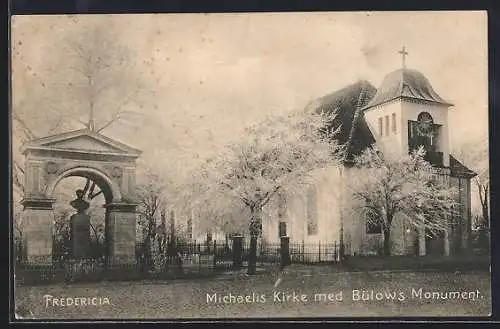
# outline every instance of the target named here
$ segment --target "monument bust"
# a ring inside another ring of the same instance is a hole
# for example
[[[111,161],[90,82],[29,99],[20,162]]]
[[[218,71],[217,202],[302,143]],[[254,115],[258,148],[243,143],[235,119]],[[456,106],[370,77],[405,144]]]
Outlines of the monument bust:
[[[76,259],[82,259],[87,258],[90,254],[90,216],[84,213],[89,207],[89,203],[83,199],[84,195],[84,191],[80,189],[76,191],[77,198],[69,203],[75,210],[76,208],[77,213],[72,215],[70,219],[71,226],[72,256]]]
[[[87,201],[83,200],[84,192],[83,190],[79,189],[76,192],[76,194],[77,198],[69,203],[75,209],[76,209],[78,214],[84,214],[87,209],[89,208],[89,204]]]

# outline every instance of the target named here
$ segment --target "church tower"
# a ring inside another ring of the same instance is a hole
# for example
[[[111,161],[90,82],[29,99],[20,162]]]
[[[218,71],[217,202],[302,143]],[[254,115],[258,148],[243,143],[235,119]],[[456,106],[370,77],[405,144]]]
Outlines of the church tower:
[[[448,110],[453,105],[441,98],[433,88],[427,78],[421,73],[415,70],[406,68],[406,51],[404,47],[400,52],[403,59],[402,68],[389,73],[384,79],[376,94],[372,99],[363,109],[365,119],[378,144],[383,148],[384,153],[390,153],[396,156],[406,154],[422,145],[427,150],[426,159],[432,164],[437,167],[445,168],[449,167],[449,159]]]

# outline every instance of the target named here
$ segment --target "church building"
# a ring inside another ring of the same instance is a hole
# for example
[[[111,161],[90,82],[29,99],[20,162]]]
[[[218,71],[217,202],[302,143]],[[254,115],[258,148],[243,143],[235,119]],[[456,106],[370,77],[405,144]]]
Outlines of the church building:
[[[471,179],[475,174],[450,154],[449,113],[453,106],[436,92],[427,78],[421,72],[405,67],[404,58],[406,53],[403,48],[403,67],[387,74],[378,89],[365,81],[360,81],[316,100],[311,106],[313,110],[329,112],[332,116],[331,127],[337,134],[335,138],[342,144],[346,144],[351,159],[376,142],[383,149],[403,155],[423,145],[426,151],[426,160],[430,162],[445,182],[459,191],[459,210],[447,230],[436,236],[429,235],[424,229],[414,230],[401,218],[396,217],[391,228],[391,255],[447,255],[460,253],[470,249],[471,239]],[[331,168],[323,173],[324,179],[300,196],[279,196],[264,211],[262,240],[270,242],[278,242],[281,236],[290,236],[290,244],[323,245],[344,242],[346,255],[376,255],[381,253],[383,242],[383,234],[381,226],[371,225],[350,205],[349,194],[345,188],[349,181],[356,178],[356,169],[344,164],[341,168]]]

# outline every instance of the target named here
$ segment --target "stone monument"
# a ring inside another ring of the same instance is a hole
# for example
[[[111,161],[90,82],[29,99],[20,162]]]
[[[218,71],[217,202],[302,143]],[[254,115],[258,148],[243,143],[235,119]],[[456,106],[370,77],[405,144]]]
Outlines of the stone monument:
[[[69,203],[75,210],[76,208],[77,213],[72,215],[70,220],[71,228],[71,234],[72,256],[76,259],[82,259],[90,256],[90,216],[84,213],[89,207],[89,203],[83,199],[84,191],[80,189],[76,191],[77,198]]]

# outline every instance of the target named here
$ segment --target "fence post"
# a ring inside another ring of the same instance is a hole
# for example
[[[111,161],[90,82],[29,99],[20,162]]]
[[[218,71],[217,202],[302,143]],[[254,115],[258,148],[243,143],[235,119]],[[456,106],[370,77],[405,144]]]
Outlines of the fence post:
[[[318,241],[318,263],[322,262],[321,261],[321,241]]]
[[[234,235],[232,239],[232,243],[233,263],[233,268],[237,270],[242,268],[242,262],[243,242],[243,236],[238,235]]]
[[[202,266],[201,263],[201,243],[197,243],[198,257],[198,261],[199,273],[201,273]]]
[[[213,267],[215,271],[216,265],[216,255],[217,257],[216,253],[217,254],[216,250],[217,252],[216,246],[217,248],[216,240],[214,240],[213,246],[214,250],[213,257]]]
[[[302,254],[301,252],[302,256],[301,254],[302,258],[301,256],[302,259],[302,263],[306,262],[305,261],[305,243],[303,239],[302,244]]]
[[[261,239],[263,238],[259,239],[260,244],[259,245],[259,252],[257,254],[257,261],[261,260],[260,261],[261,266],[263,262],[263,239]]]
[[[289,248],[289,237],[281,236],[283,237],[280,237],[280,264],[282,268],[291,264],[291,260]]]
[[[337,244],[335,240],[334,245],[334,256],[333,254],[334,258],[334,262],[338,262],[337,255]]]

